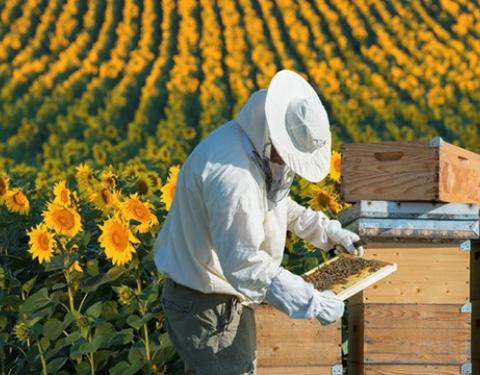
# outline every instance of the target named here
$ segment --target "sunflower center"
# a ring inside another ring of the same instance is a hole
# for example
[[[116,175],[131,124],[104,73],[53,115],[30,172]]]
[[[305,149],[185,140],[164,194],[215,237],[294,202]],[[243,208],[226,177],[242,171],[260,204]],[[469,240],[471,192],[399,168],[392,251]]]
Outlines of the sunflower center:
[[[144,195],[146,195],[148,192],[148,185],[146,181],[142,180],[138,180],[137,184],[139,192],[139,194]]]
[[[26,204],[27,200],[25,196],[22,192],[16,192],[13,197],[13,201],[18,205],[22,206]]]
[[[45,233],[41,233],[39,236],[38,241],[39,247],[40,247],[42,251],[48,251],[50,246],[50,243],[48,235]]]
[[[143,221],[149,220],[148,219],[149,215],[148,214],[146,207],[140,205],[136,205],[133,210],[134,213],[137,218],[142,220]]]
[[[74,216],[71,212],[66,209],[62,209],[57,212],[56,219],[57,221],[64,230],[69,230],[73,228],[75,224]]]
[[[111,236],[111,240],[115,247],[117,251],[124,251],[128,244],[128,235],[125,230],[120,224],[116,224],[112,229]]]
[[[107,203],[107,205],[112,203],[112,196],[108,189],[107,188],[103,188],[101,191],[101,195],[102,199],[103,200],[106,205]]]

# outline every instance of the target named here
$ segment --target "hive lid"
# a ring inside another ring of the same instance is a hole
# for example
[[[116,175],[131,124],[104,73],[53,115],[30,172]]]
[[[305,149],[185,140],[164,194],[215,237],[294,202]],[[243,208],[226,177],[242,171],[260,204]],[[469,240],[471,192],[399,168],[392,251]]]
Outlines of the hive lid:
[[[342,211],[338,216],[338,220],[345,226],[360,218],[395,219],[439,220],[462,220],[479,221],[479,204],[422,202],[377,201],[373,200],[361,200],[350,207]]]

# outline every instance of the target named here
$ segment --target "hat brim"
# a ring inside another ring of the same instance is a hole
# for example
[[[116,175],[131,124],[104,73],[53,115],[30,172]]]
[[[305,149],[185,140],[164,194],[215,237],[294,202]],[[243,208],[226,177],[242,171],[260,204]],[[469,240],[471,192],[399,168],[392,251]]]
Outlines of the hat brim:
[[[267,92],[265,107],[266,118],[271,140],[275,148],[287,166],[300,176],[312,182],[317,182],[323,179],[328,175],[330,167],[331,151],[331,136],[329,136],[325,145],[311,153],[304,152],[296,148],[288,133],[286,125],[285,117],[288,105],[291,100],[295,98],[312,98],[316,100],[320,103],[323,110],[321,121],[324,126],[330,128],[328,116],[319,97],[311,85],[298,74],[288,70],[282,70],[274,76],[269,85]]]

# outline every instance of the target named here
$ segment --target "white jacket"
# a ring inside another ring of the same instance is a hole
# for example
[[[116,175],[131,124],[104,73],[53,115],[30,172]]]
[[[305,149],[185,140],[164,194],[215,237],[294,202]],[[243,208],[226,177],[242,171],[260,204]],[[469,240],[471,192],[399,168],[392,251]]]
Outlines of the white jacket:
[[[325,232],[329,219],[323,214],[301,206],[288,197],[269,207],[263,174],[252,157],[253,146],[261,155],[267,136],[264,109],[266,90],[260,90],[253,94],[236,119],[221,126],[196,146],[182,167],[178,178],[174,201],[154,245],[156,268],[178,283],[205,293],[221,293],[238,295],[245,304],[262,302],[272,280],[281,270],[280,265],[283,255],[287,228],[318,247],[327,250],[332,246]]]

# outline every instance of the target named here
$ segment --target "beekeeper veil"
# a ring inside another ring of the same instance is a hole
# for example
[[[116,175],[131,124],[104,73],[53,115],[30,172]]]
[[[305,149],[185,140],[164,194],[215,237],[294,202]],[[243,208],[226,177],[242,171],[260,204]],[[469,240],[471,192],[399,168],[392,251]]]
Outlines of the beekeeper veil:
[[[260,169],[264,175],[267,192],[268,201],[274,205],[288,195],[295,173],[285,164],[272,161],[271,156],[272,144],[267,123],[265,111],[265,103],[267,95],[267,90],[259,90],[251,95],[245,106],[242,109],[236,120],[245,132],[247,136],[249,145],[246,146],[251,154],[251,158]]]
[[[260,90],[252,94],[236,119],[247,135],[254,149],[254,156],[258,164],[264,172],[266,178],[269,201],[277,201],[283,198],[288,192],[295,173],[312,182],[317,182],[323,179],[328,173],[330,165],[331,149],[331,138],[330,127],[327,113],[320,99],[311,85],[299,75],[289,70],[282,70],[275,75],[271,81],[267,90]],[[270,156],[272,144],[286,165],[272,163]]]

